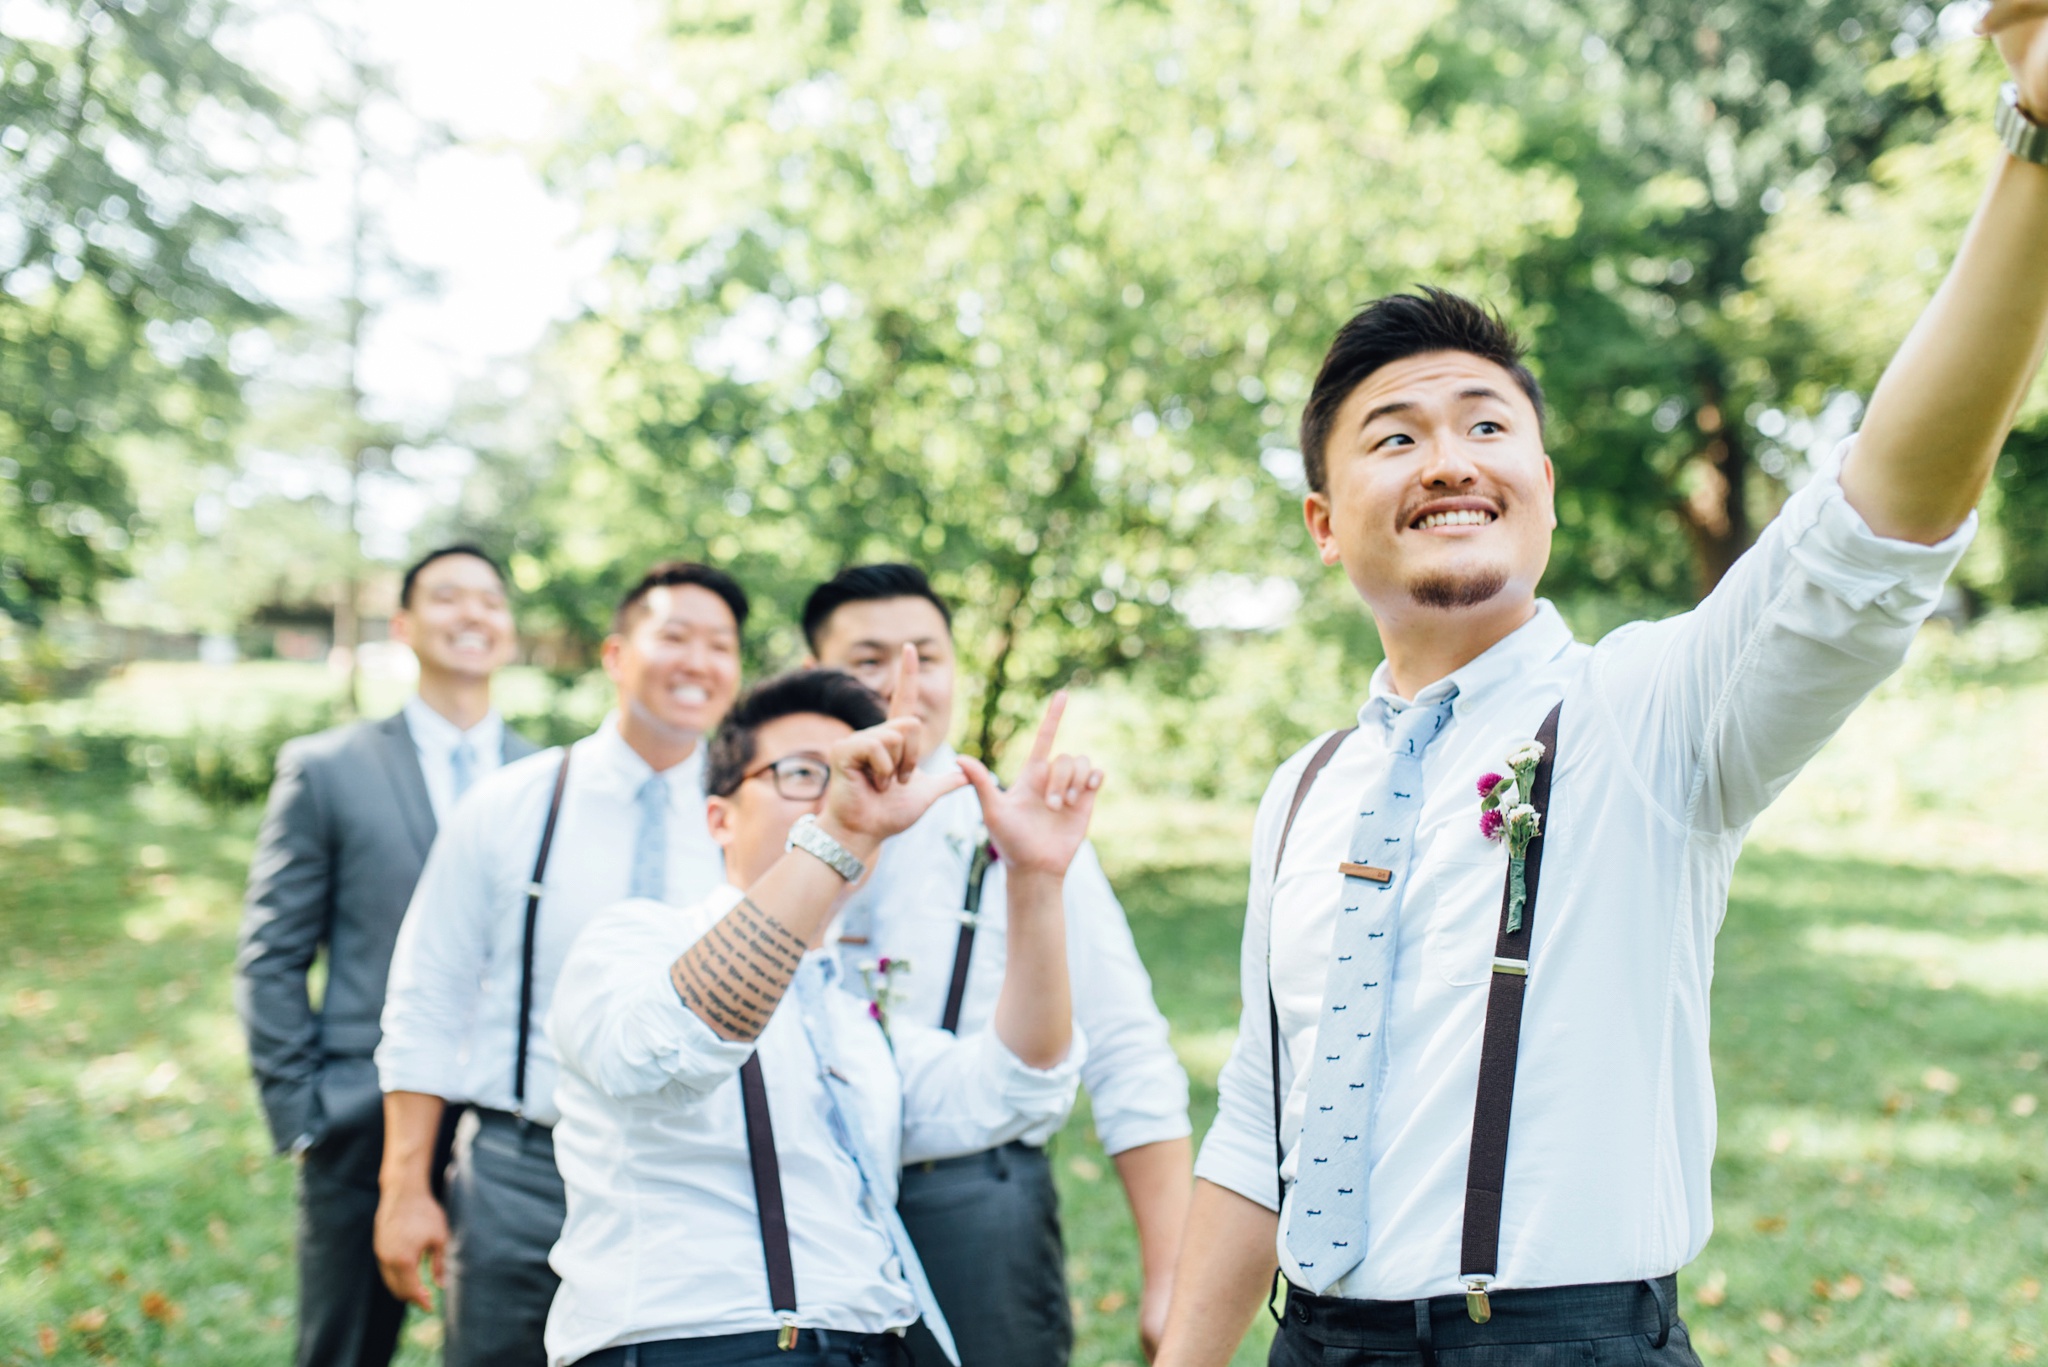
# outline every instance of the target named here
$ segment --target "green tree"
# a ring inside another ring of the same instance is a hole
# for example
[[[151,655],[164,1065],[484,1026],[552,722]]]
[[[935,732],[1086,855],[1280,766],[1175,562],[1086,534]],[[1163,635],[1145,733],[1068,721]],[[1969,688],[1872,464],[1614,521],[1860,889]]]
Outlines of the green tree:
[[[1365,298],[1425,276],[1502,294],[1513,255],[1570,230],[1576,205],[1557,175],[1501,168],[1467,122],[1412,128],[1383,83],[1425,15],[1410,5],[1198,0],[1167,8],[1104,3],[943,13],[874,0],[766,13],[677,5],[661,60],[589,110],[583,134],[554,167],[619,245],[605,305],[563,342],[558,369],[575,377],[558,508],[537,561],[557,588],[610,579],[618,552],[695,549],[737,569],[786,624],[802,585],[844,562],[889,556],[920,560],[961,607],[958,636],[974,668],[970,746],[992,757],[1018,722],[1022,698],[1143,659],[1167,680],[1194,667],[1193,635],[1175,600],[1211,574],[1297,572],[1307,563],[1292,426],[1330,333]]]
[[[1818,340],[1754,287],[1757,244],[1788,201],[1817,195],[1838,201],[1889,144],[1933,136],[1948,110],[1935,85],[1885,78],[1888,66],[1936,37],[1933,9],[1892,0],[1461,0],[1434,25],[1408,72],[1407,98],[1424,122],[1479,114],[1502,125],[1507,164],[1569,175],[1584,208],[1572,238],[1537,238],[1513,266],[1515,292],[1527,305],[1543,379],[1556,403],[1550,442],[1561,471],[1561,552],[1552,585],[1680,600],[1714,585],[1774,508],[1778,480],[1805,457],[1788,433],[1816,439],[1814,402],[1828,386],[1807,362]]]
[[[103,579],[122,570],[127,549],[140,529],[126,471],[139,464],[218,456],[238,412],[240,383],[229,349],[236,333],[271,316],[235,267],[262,218],[248,172],[260,169],[280,111],[273,92],[217,45],[234,15],[225,0],[51,0],[9,8],[10,31],[0,35],[0,612],[31,626],[56,602],[88,600]]]

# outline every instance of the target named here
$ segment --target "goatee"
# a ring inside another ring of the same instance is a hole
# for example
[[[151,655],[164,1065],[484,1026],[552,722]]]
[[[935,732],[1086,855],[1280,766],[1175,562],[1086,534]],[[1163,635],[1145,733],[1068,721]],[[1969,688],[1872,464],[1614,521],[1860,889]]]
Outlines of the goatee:
[[[1438,573],[1424,576],[1411,581],[1408,587],[1411,598],[1423,607],[1441,610],[1458,610],[1479,606],[1497,595],[1506,587],[1509,575],[1504,568],[1492,567],[1459,575]]]

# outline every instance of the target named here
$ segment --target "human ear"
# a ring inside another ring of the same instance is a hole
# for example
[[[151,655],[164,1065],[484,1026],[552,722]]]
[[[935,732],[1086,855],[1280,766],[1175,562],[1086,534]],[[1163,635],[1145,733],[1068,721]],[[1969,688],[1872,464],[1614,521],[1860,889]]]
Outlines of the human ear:
[[[1304,498],[1303,509],[1304,522],[1317,547],[1321,563],[1327,566],[1336,566],[1340,561],[1340,553],[1331,525],[1331,510],[1329,496],[1323,491],[1313,491]]]
[[[738,835],[736,802],[731,798],[713,795],[706,798],[706,825],[713,839],[723,849],[729,849],[736,843]]]
[[[608,677],[615,683],[620,681],[622,669],[622,657],[626,647],[626,640],[616,632],[606,637],[601,648],[601,663]]]

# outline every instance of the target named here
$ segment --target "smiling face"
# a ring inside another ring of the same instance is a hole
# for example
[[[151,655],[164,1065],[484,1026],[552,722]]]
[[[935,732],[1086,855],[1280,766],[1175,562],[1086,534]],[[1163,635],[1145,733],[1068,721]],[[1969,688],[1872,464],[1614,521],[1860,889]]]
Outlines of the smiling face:
[[[1543,447],[1540,421],[1529,398],[1502,366],[1466,352],[1434,351],[1403,358],[1369,374],[1338,408],[1325,449],[1325,487],[1305,499],[1304,515],[1326,566],[1340,564],[1383,627],[1468,612],[1525,620],[1547,561],[1555,521],[1553,469]]]
[[[721,596],[699,585],[657,585],[633,608],[627,629],[606,639],[603,655],[605,669],[619,689],[622,728],[630,739],[648,732],[663,745],[683,745],[685,755],[698,736],[714,728],[733,703],[740,681],[740,632],[732,610]]]
[[[725,851],[728,882],[745,889],[781,857],[790,830],[801,815],[820,812],[824,798],[801,800],[782,797],[770,768],[778,761],[798,755],[825,761],[831,746],[854,730],[845,721],[815,713],[792,713],[762,724],[754,734],[754,756],[748,768],[750,776],[729,796],[713,795],[707,798],[706,817],[711,836]]]
[[[489,563],[470,554],[448,554],[432,560],[418,571],[407,602],[392,619],[392,639],[410,647],[418,658],[423,677],[434,675],[471,682],[485,680],[512,658],[517,638],[503,582]]]
[[[956,663],[952,638],[945,618],[931,601],[918,595],[848,602],[834,610],[818,630],[814,663],[846,671],[886,700],[891,695],[905,644],[915,646],[919,659],[916,706],[922,726],[924,752],[930,755],[946,743],[951,727]]]

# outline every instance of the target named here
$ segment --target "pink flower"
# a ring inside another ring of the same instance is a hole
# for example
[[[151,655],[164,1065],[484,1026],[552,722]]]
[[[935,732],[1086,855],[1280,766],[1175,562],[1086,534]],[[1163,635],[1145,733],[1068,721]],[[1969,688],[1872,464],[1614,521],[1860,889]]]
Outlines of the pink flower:
[[[885,976],[890,973],[892,960],[886,956],[879,959],[877,966],[879,972]]]
[[[1487,839],[1497,841],[1503,838],[1507,825],[1506,816],[1497,808],[1482,812],[1480,816],[1480,832]]]
[[[1492,795],[1494,789],[1504,781],[1504,777],[1497,773],[1487,773],[1478,780],[1477,789],[1479,797],[1483,799]]]
[[[878,1022],[882,1021],[882,1010],[879,1001],[870,1001],[868,1011],[870,1017]]]

